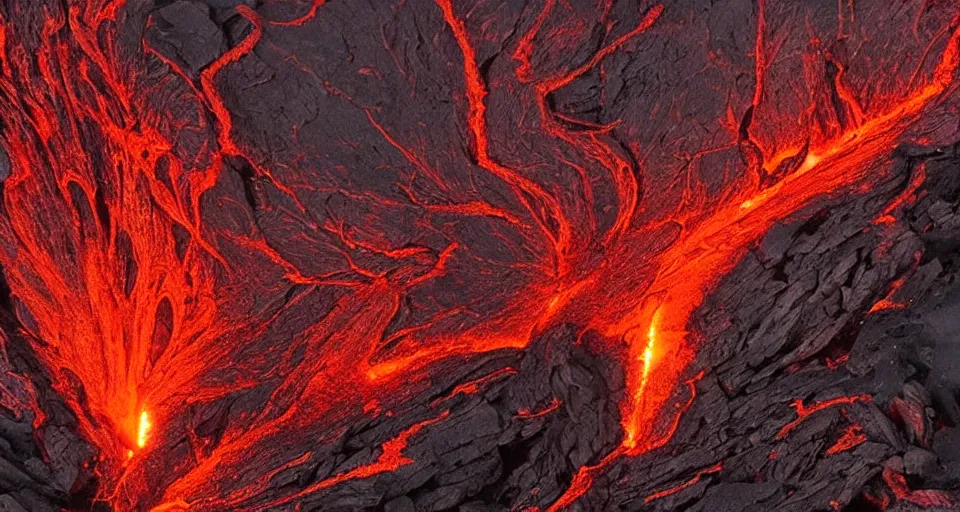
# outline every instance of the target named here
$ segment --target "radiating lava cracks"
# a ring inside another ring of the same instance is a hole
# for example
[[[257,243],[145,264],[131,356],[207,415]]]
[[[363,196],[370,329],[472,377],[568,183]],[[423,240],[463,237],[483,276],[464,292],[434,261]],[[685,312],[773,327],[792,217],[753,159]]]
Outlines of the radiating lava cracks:
[[[668,441],[700,371],[689,366],[702,340],[686,326],[699,304],[769,228],[824,198],[858,193],[889,174],[895,149],[904,143],[935,146],[954,141],[960,10],[949,2],[906,1],[895,12],[851,2],[673,2],[461,2],[452,0],[384,2],[265,2],[256,10],[243,3],[216,11],[223,31],[199,4],[121,0],[9,0],[0,13],[2,143],[13,168],[3,185],[0,257],[23,330],[100,454],[101,495],[117,509],[242,509],[291,504],[314,492],[409,465],[407,441],[453,414],[438,404],[433,416],[396,433],[369,462],[284,495],[263,495],[272,476],[303,463],[358,418],[390,414],[418,398],[444,364],[495,351],[523,351],[546,328],[563,323],[598,334],[627,377],[620,405],[623,443],[598,465],[581,469],[554,509],[576,500],[609,461],[650,451]],[[177,40],[178,23],[195,23],[192,38]],[[217,407],[228,398],[244,407]]]

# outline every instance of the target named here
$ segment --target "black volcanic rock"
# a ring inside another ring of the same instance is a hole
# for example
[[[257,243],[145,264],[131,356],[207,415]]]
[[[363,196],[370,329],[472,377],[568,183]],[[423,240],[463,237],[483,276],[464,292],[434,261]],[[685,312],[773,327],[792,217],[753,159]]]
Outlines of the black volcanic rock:
[[[792,511],[949,510],[960,506],[960,134],[957,123],[960,16],[954,3],[905,0],[895,8],[875,2],[671,1],[544,1],[8,0],[0,3],[0,406],[0,511],[255,510],[418,512],[581,511]]]

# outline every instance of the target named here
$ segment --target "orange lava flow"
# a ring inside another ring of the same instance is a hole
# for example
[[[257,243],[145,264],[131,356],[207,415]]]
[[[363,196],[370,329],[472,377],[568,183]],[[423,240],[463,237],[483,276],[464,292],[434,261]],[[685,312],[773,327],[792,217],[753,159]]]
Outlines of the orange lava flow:
[[[444,411],[440,416],[419,422],[404,430],[394,438],[384,443],[381,448],[381,453],[374,463],[363,465],[357,468],[317,482],[281,500],[269,504],[266,506],[278,506],[294,501],[300,497],[309,495],[319,490],[331,487],[348,480],[368,477],[382,473],[395,470],[403,466],[413,463],[413,460],[403,455],[403,451],[407,446],[409,439],[420,432],[423,428],[443,420],[449,416],[449,411]]]
[[[863,35],[853,55],[825,41],[833,27],[794,32],[777,17],[806,14],[761,0],[744,48],[670,47],[702,27],[683,5],[645,4],[615,21],[606,9],[589,22],[568,3],[548,0],[525,23],[494,23],[456,0],[424,2],[414,24],[423,32],[423,63],[401,54],[386,30],[341,35],[365,39],[340,63],[337,56],[286,48],[290,39],[336,35],[331,47],[349,46],[331,27],[343,3],[312,0],[299,18],[273,21],[247,4],[235,7],[235,44],[194,71],[151,41],[159,25],[140,3],[8,0],[0,20],[0,143],[11,163],[0,206],[0,261],[21,329],[99,454],[100,496],[117,510],[243,510],[292,505],[351,480],[380,478],[413,462],[408,443],[453,414],[435,408],[511,378],[521,370],[506,366],[469,382],[449,383],[450,368],[473,365],[483,353],[527,351],[536,337],[561,323],[598,334],[600,348],[619,360],[626,382],[619,408],[623,436],[618,446],[575,472],[567,492],[547,507],[557,511],[584,495],[611,464],[667,445],[705,372],[690,366],[705,340],[689,326],[696,310],[770,228],[823,202],[859,193],[890,177],[894,151],[901,143],[943,143],[944,118],[955,109],[960,48],[960,7],[941,8],[903,55]],[[361,423],[395,422],[414,409],[423,422],[398,422],[379,447],[335,467],[302,490],[270,484],[286,472],[327,457]],[[593,80],[602,85],[604,114],[590,120],[565,109],[567,92]],[[281,105],[282,133],[261,133],[260,86]],[[926,178],[922,167],[876,222],[888,224]],[[793,404],[798,416],[779,437],[822,408],[870,398],[844,397],[813,405]],[[667,55],[699,54],[705,59],[668,77]],[[536,411],[517,410],[519,420],[550,416],[562,406],[556,399]],[[897,68],[859,57],[870,49],[897,59]],[[858,18],[841,16],[843,40],[852,37]],[[720,464],[698,473],[675,492],[722,468]],[[639,77],[616,84],[617,65]],[[302,95],[276,92],[295,82]],[[406,8],[389,11],[390,18],[410,15]],[[292,104],[311,95],[316,105]]]
[[[724,206],[704,217],[692,215],[675,219],[684,228],[679,240],[663,253],[660,268],[646,294],[653,298],[607,328],[608,335],[622,335],[631,347],[633,368],[628,374],[628,387],[635,394],[623,406],[625,446],[633,451],[645,451],[638,441],[649,437],[657,416],[670,394],[678,377],[694,356],[694,343],[687,335],[686,326],[691,315],[706,295],[743,255],[750,243],[756,240],[777,221],[788,217],[817,197],[833,193],[866,178],[872,161],[885,154],[923,108],[951,86],[960,57],[960,30],[955,29],[931,81],[908,92],[900,101],[887,104],[883,110],[856,127],[842,132],[832,138],[810,146],[803,164],[776,184],[758,191],[736,190],[726,199]],[[656,372],[659,385],[654,388],[647,386],[646,374]],[[652,363],[647,356],[651,351],[649,339],[655,339]]]
[[[833,455],[853,448],[861,444],[867,440],[867,437],[860,425],[856,424],[849,426],[842,436],[832,445],[827,449],[826,454],[829,455]]]
[[[545,416],[557,410],[563,403],[557,398],[555,397],[548,406],[538,411],[532,411],[525,409],[518,410],[516,417],[527,419]]]
[[[476,394],[481,391],[484,387],[507,376],[514,375],[518,373],[515,369],[507,367],[499,369],[489,374],[477,379],[457,385],[450,393],[433,401],[431,405],[435,407],[439,404],[459,394],[463,394],[467,395]]]
[[[703,476],[711,474],[717,473],[723,470],[723,466],[722,462],[718,462],[718,463],[708,468],[699,471],[689,480],[677,486],[659,491],[645,497],[643,502],[647,503],[674,494],[692,486],[699,482]]]
[[[894,217],[890,214],[902,206],[910,203],[916,199],[915,194],[926,178],[926,171],[925,164],[920,164],[913,174],[906,190],[895,198],[884,210],[881,215],[873,222],[876,224],[889,224],[895,222]]]
[[[597,475],[602,474],[608,465],[619,458],[625,455],[626,450],[621,446],[604,457],[598,464],[590,466],[584,466],[578,471],[569,485],[566,492],[547,509],[546,512],[560,512],[573,503],[590,489]]]
[[[811,415],[822,410],[839,405],[850,404],[860,401],[865,402],[871,401],[870,395],[857,395],[855,396],[843,396],[815,403],[808,406],[804,405],[802,400],[797,400],[790,405],[795,409],[797,415],[796,419],[782,427],[775,438],[782,439]]]
[[[906,281],[909,275],[905,275],[893,282],[887,295],[883,298],[872,305],[868,313],[875,313],[880,311],[900,309],[906,308],[906,304],[892,300],[892,298],[899,290]]]

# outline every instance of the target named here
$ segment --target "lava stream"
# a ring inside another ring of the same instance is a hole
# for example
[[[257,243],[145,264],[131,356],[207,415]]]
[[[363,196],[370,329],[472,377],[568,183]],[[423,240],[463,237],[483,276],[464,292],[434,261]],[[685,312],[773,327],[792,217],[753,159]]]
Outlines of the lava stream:
[[[705,374],[689,367],[703,340],[687,329],[696,309],[769,229],[823,199],[852,194],[888,177],[894,149],[901,143],[937,140],[926,120],[952,98],[960,56],[960,12],[931,34],[907,81],[896,75],[867,94],[854,85],[858,60],[814,37],[807,51],[779,55],[786,38],[775,32],[770,1],[757,2],[756,30],[745,75],[711,51],[720,73],[754,77],[750,90],[701,91],[727,98],[723,118],[689,123],[717,129],[702,140],[686,139],[626,108],[591,120],[563,110],[565,92],[584,80],[597,80],[606,110],[607,68],[633,56],[662,61],[650,48],[675,37],[684,17],[682,5],[658,4],[630,9],[628,24],[614,21],[612,6],[597,14],[594,42],[572,6],[547,0],[532,20],[517,24],[491,54],[492,25],[479,22],[476,12],[452,0],[412,2],[438,50],[443,86],[417,95],[418,81],[382,34],[356,32],[376,56],[348,55],[362,88],[326,68],[326,57],[282,52],[291,34],[321,34],[336,3],[312,0],[301,14],[271,20],[272,5],[235,7],[230,38],[210,19],[212,31],[236,44],[199,64],[164,54],[164,7],[143,2],[10,0],[0,14],[0,110],[3,148],[12,162],[0,212],[0,260],[21,328],[78,420],[80,430],[99,450],[100,497],[118,510],[242,509],[293,504],[349,480],[375,478],[416,462],[405,451],[413,440],[456,413],[436,408],[520,372],[509,366],[457,386],[431,404],[416,404],[451,364],[496,351],[523,352],[547,329],[565,322],[596,333],[621,362],[627,386],[620,405],[622,442],[596,464],[580,468],[552,511],[574,502],[612,462],[665,446],[696,394],[696,382]],[[425,420],[404,422],[364,461],[333,469],[298,491],[270,488],[277,476],[327,456],[358,422],[376,422],[413,409]],[[246,90],[274,81],[280,68],[297,75],[301,91],[316,91],[315,115],[291,120],[280,142],[263,142]],[[803,101],[778,94],[778,65],[801,59],[807,88]],[[710,157],[724,158],[722,183],[696,184],[691,168]],[[678,96],[650,100],[650,120],[684,102]],[[517,410],[519,420],[550,415],[564,405],[556,399],[540,411]],[[395,106],[377,95],[382,87],[408,95]],[[677,491],[722,468],[720,464],[699,472]],[[424,111],[437,123],[402,124]],[[798,405],[795,425],[819,407]],[[905,195],[884,211],[878,222],[909,199]],[[860,442],[854,431],[834,451]],[[925,175],[919,171],[906,194],[911,195]],[[438,89],[451,98],[430,104]],[[674,161],[655,156],[677,149]],[[686,406],[668,407],[681,394]]]

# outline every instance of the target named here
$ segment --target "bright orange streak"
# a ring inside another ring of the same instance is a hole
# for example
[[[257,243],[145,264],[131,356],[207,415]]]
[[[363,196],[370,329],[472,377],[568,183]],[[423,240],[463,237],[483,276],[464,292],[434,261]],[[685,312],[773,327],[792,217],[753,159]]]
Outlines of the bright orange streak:
[[[649,329],[656,313],[660,315],[658,326],[661,364],[655,386],[645,381],[643,366],[634,361],[628,375],[628,386],[635,391],[622,410],[626,446],[634,446],[632,454],[643,450],[643,446],[634,444],[650,435],[660,411],[672,392],[673,386],[695,354],[694,340],[688,340],[685,331],[690,317],[710,290],[735,266],[749,246],[777,222],[793,214],[816,198],[836,193],[867,178],[874,162],[884,160],[898,139],[922,110],[933,102],[952,84],[954,72],[960,62],[960,28],[955,28],[931,81],[911,91],[885,111],[811,150],[801,167],[775,184],[760,191],[738,190],[726,204],[708,216],[696,214],[678,221],[684,228],[680,239],[660,256],[661,266],[646,295],[650,300],[608,327],[606,334],[621,337],[633,348],[639,341],[636,331]]]
[[[647,389],[650,373],[654,363],[654,349],[656,345],[658,333],[657,328],[659,323],[660,309],[658,308],[654,313],[647,332],[646,343],[643,347],[643,353],[636,359],[643,364],[639,384],[633,393],[633,403],[638,404],[633,411],[634,414],[640,414],[643,409],[642,405],[646,389]],[[636,430],[628,430],[623,441],[623,446],[631,450],[637,447]],[[630,418],[629,422],[634,422],[639,421],[637,418]]]
[[[689,480],[677,486],[659,491],[645,497],[644,499],[644,503],[649,503],[658,499],[661,499],[681,491],[694,485],[700,481],[702,477],[707,475],[721,472],[723,469],[722,461],[718,463],[708,468],[699,471]]]
[[[383,443],[379,457],[373,463],[361,465],[351,470],[333,476],[315,483],[301,490],[295,494],[269,504],[264,508],[270,508],[289,503],[297,499],[314,493],[319,490],[329,488],[348,480],[366,478],[383,473],[396,470],[404,466],[411,464],[415,461],[404,455],[403,451],[407,446],[411,438],[417,434],[426,427],[449,417],[451,411],[447,410],[436,417],[419,422],[402,431],[395,437]]]
[[[524,350],[536,334],[561,321],[593,328],[627,348],[624,366],[628,386],[621,407],[624,442],[596,466],[581,468],[561,503],[571,503],[613,459],[663,447],[678,424],[680,415],[667,407],[701,342],[687,331],[692,313],[767,229],[818,199],[870,183],[913,122],[952,87],[958,61],[958,28],[954,28],[931,79],[861,107],[841,68],[833,84],[855,120],[830,139],[813,141],[796,169],[763,191],[747,180],[727,184],[715,203],[703,201],[676,213],[664,212],[659,225],[635,226],[634,212],[642,208],[639,167],[599,140],[617,125],[581,123],[582,133],[564,128],[576,118],[552,111],[548,96],[595,68],[632,38],[648,30],[665,11],[662,5],[652,7],[633,30],[605,45],[581,65],[537,80],[530,64],[533,41],[555,3],[550,1],[516,49],[518,88],[533,98],[545,139],[558,142],[557,153],[577,153],[603,168],[598,173],[574,163],[585,189],[608,178],[613,226],[598,234],[596,219],[586,230],[573,224],[559,191],[496,161],[485,99],[496,82],[483,77],[465,20],[456,16],[451,0],[436,1],[462,55],[467,128],[477,165],[508,185],[522,205],[514,212],[479,201],[417,204],[430,214],[488,216],[519,233],[525,242],[510,248],[535,254],[533,284],[517,289],[493,319],[469,330],[405,329],[392,350],[379,352],[407,291],[454,271],[470,248],[452,241],[437,256],[432,270],[399,284],[391,270],[366,270],[351,258],[356,251],[387,258],[430,258],[431,251],[382,243],[392,232],[354,240],[340,226],[337,248],[360,279],[340,282],[336,268],[325,282],[304,275],[264,238],[200,223],[200,199],[220,181],[225,156],[245,156],[217,83],[217,74],[251,54],[270,30],[248,6],[236,7],[254,29],[200,73],[200,86],[182,88],[197,95],[198,126],[158,116],[142,98],[152,93],[126,72],[112,42],[113,27],[83,22],[79,8],[45,18],[39,34],[18,34],[19,25],[0,21],[0,45],[3,49],[0,107],[5,122],[3,142],[15,171],[4,184],[0,263],[20,304],[20,320],[42,344],[36,348],[80,420],[82,432],[100,447],[108,464],[119,462],[130,447],[145,448],[159,425],[185,414],[182,397],[203,404],[268,381],[278,385],[265,408],[241,419],[252,425],[230,425],[209,453],[200,447],[172,482],[138,502],[159,448],[121,468],[104,466],[104,485],[134,482],[112,497],[118,510],[151,504],[158,495],[173,506],[228,502],[254,503],[268,482],[232,483],[236,468],[248,465],[250,452],[274,463],[266,475],[304,463],[306,455],[290,456],[289,432],[330,432],[353,420],[349,415],[381,410],[363,406],[416,396],[426,388],[436,361],[502,349]],[[303,328],[288,344],[245,361],[246,353],[302,295],[283,296],[285,280],[316,288],[335,282],[350,288],[343,296],[331,292],[332,313]],[[411,462],[401,451],[416,426],[383,445],[383,455],[370,464],[340,472],[312,490],[378,474]],[[365,111],[378,133],[443,191],[457,188],[440,167],[406,149]],[[766,48],[764,2],[760,2],[755,59],[754,108],[763,99],[764,75],[774,60]],[[204,168],[194,168],[175,151],[179,133],[200,139],[207,131],[208,108],[217,124],[203,143]],[[241,284],[272,263],[280,266],[266,293],[250,293]],[[254,162],[255,169],[306,211],[288,185]],[[768,172],[801,152],[790,148],[763,160]],[[200,234],[210,234],[234,254],[206,259],[216,253]],[[265,321],[253,320],[278,297],[285,303]],[[476,393],[488,380],[457,386],[452,393]],[[237,218],[228,219],[242,232],[249,224],[246,204]],[[102,13],[85,20],[113,20],[121,0]],[[316,0],[298,24],[316,16],[323,1]],[[233,380],[210,383],[222,370],[235,371]],[[217,196],[217,207],[229,208],[234,198]],[[180,248],[180,228],[193,238]],[[191,78],[161,56],[182,80]],[[369,191],[343,190],[344,195],[363,197]],[[666,225],[664,241],[650,235]]]
[[[313,0],[312,4],[307,13],[300,17],[289,21],[271,21],[270,23],[277,26],[301,26],[315,17],[319,9],[325,2],[325,0]]]
[[[147,411],[141,411],[139,418],[139,421],[137,437],[137,446],[140,448],[144,448],[152,427]]]
[[[595,477],[599,474],[612,462],[625,454],[625,449],[621,446],[606,456],[596,466],[587,466],[581,467],[575,475],[566,492],[555,502],[551,506],[547,508],[546,512],[559,512],[565,509],[588,491],[592,484]]]
[[[867,437],[860,425],[854,424],[849,427],[844,433],[842,437],[835,442],[835,444],[828,448],[826,452],[827,455],[833,455],[848,450],[861,444],[867,440]]]
[[[263,31],[262,25],[254,11],[241,3],[236,10],[253,24],[253,31],[238,44],[225,53],[201,72],[200,77],[201,86],[214,114],[220,125],[219,142],[222,149],[227,155],[239,155],[243,154],[230,135],[233,127],[232,117],[216,88],[214,80],[218,73],[228,65],[237,62],[244,56],[250,53],[262,37]]]
[[[908,279],[915,271],[919,265],[923,255],[922,251],[917,251],[914,255],[914,262],[911,269],[901,276],[896,279],[888,285],[886,294],[883,298],[872,305],[868,312],[870,314],[885,310],[900,309],[907,307],[907,303],[898,302],[894,300],[894,296],[896,296]]]
[[[553,264],[561,275],[565,272],[565,260],[569,247],[570,227],[563,215],[558,201],[537,184],[495,161],[489,153],[489,148],[485,99],[488,93],[476,61],[476,57],[464,23],[454,12],[451,0],[436,0],[437,5],[442,9],[445,20],[452,31],[463,56],[464,77],[469,108],[468,120],[474,145],[474,150],[478,165],[509,184],[517,191],[535,198],[545,211],[546,218],[553,219],[559,226],[556,234],[534,204],[522,194],[517,194],[518,198],[524,205],[542,232],[553,244]]]
[[[767,63],[765,47],[766,20],[765,13],[766,13],[765,0],[758,0],[757,5],[758,12],[757,17],[757,27],[754,51],[755,75],[755,79],[754,94],[752,100],[752,105],[756,110],[763,98],[764,86],[764,79],[767,68]]]
[[[797,400],[791,404],[797,413],[797,418],[780,429],[776,437],[778,440],[784,438],[794,429],[811,415],[815,413],[834,406],[848,404],[852,404],[859,401],[864,402],[870,402],[872,398],[868,395],[858,395],[854,396],[843,396],[815,403],[809,406],[805,406],[802,400]]]
[[[915,194],[926,178],[926,170],[925,163],[921,163],[914,171],[910,181],[906,189],[893,200],[883,211],[881,215],[874,222],[874,224],[889,224],[895,222],[895,218],[891,214],[902,205],[907,204],[916,199]]]

